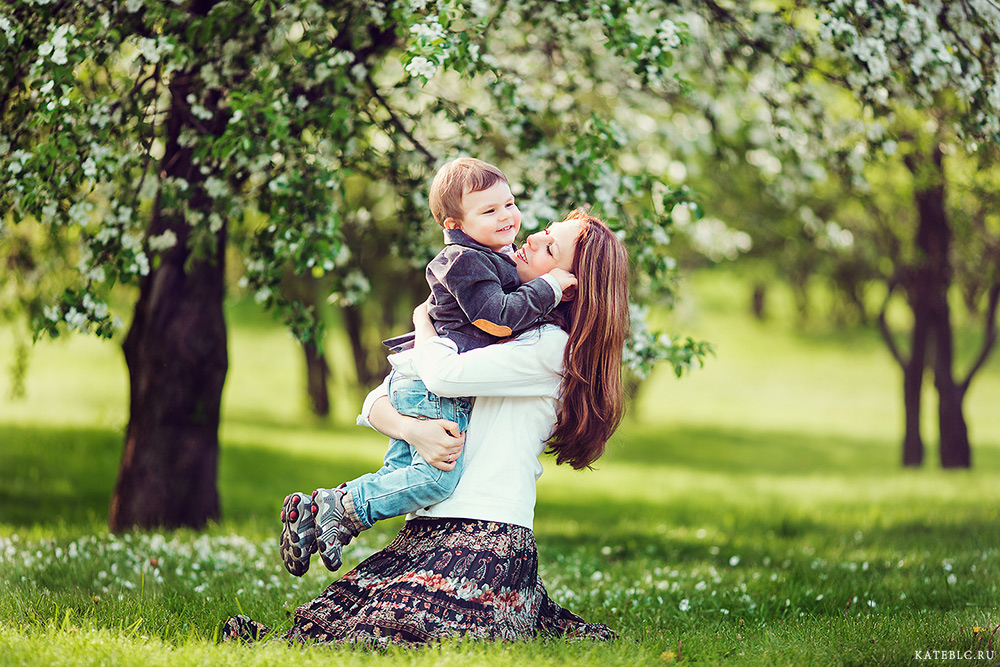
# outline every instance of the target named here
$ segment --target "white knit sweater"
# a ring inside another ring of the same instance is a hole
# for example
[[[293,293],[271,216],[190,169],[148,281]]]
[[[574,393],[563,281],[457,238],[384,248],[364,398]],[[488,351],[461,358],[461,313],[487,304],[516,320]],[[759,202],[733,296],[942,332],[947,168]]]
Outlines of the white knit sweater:
[[[467,432],[463,473],[455,492],[445,500],[408,516],[463,518],[511,523],[531,528],[536,497],[535,483],[543,471],[539,458],[555,423],[567,334],[557,326],[547,325],[523,334],[510,342],[495,344],[458,354],[456,346],[446,338],[434,338],[420,347],[390,356],[389,361],[399,373],[412,377],[420,377],[431,392],[448,397],[473,396],[475,400]],[[373,403],[387,392],[384,383],[367,395],[358,424],[370,426],[367,417]]]

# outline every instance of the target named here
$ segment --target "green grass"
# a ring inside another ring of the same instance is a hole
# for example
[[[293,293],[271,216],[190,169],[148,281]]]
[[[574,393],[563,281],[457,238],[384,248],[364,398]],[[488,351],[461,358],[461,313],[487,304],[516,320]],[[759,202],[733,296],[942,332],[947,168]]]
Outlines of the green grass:
[[[38,346],[23,400],[0,402],[0,665],[163,665],[394,664],[544,664],[908,665],[934,661],[915,660],[915,651],[973,651],[970,664],[997,664],[975,656],[1000,644],[1000,502],[1000,366],[995,358],[966,399],[975,466],[970,472],[937,470],[931,395],[926,405],[927,467],[905,471],[898,466],[902,417],[898,372],[872,331],[794,330],[781,313],[763,324],[744,317],[737,284],[715,276],[701,276],[694,287],[701,299],[685,303],[663,324],[713,340],[718,353],[703,369],[678,381],[665,368],[650,378],[595,472],[575,472],[544,463],[535,524],[543,576],[553,598],[590,620],[609,623],[622,638],[609,645],[541,641],[502,646],[455,642],[438,649],[381,653],[330,647],[218,646],[213,641],[220,620],[241,611],[284,630],[295,607],[320,591],[330,578],[321,566],[297,580],[281,568],[274,539],[278,502],[287,491],[325,485],[376,468],[385,449],[382,437],[349,424],[359,396],[346,391],[347,361],[335,350],[336,421],[327,425],[307,416],[299,351],[285,333],[238,311],[231,333],[231,372],[226,386],[220,479],[224,520],[201,534],[184,531],[108,536],[104,524],[127,416],[125,368],[115,345],[77,337]],[[401,524],[397,519],[376,527],[347,553],[349,567],[387,542]]]

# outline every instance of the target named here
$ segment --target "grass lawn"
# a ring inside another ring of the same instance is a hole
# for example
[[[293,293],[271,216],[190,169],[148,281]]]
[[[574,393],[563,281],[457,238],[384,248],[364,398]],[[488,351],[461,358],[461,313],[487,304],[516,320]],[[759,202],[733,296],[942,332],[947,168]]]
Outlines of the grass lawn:
[[[713,341],[717,354],[704,368],[678,381],[665,367],[649,379],[595,472],[564,470],[546,459],[534,522],[544,579],[554,599],[590,620],[608,623],[621,634],[611,645],[546,641],[500,645],[455,642],[427,650],[376,652],[326,647],[215,645],[218,622],[241,611],[283,630],[293,609],[319,592],[331,578],[319,562],[300,580],[286,574],[280,563],[275,537],[280,499],[292,489],[307,491],[377,468],[384,450],[384,438],[350,424],[360,397],[347,389],[348,365],[333,352],[335,420],[320,423],[306,412],[300,354],[286,333],[235,308],[231,320],[231,372],[226,386],[220,478],[224,520],[204,533],[181,531],[108,535],[104,523],[128,412],[125,366],[117,345],[80,337],[42,343],[35,351],[24,400],[9,401],[6,375],[0,384],[0,665],[181,665],[444,664],[769,665],[827,665],[1000,664],[1000,501],[1000,362],[996,357],[973,384],[965,405],[973,442],[973,471],[941,471],[936,464],[932,395],[926,402],[927,466],[919,471],[899,468],[902,417],[900,374],[872,331],[835,332],[816,326],[803,333],[790,327],[779,298],[771,321],[746,318],[739,285],[731,279],[702,275],[688,288],[699,297],[683,303],[663,324]],[[402,524],[397,519],[375,527],[345,553],[348,567],[384,545]],[[10,349],[8,333],[0,331],[0,349]]]

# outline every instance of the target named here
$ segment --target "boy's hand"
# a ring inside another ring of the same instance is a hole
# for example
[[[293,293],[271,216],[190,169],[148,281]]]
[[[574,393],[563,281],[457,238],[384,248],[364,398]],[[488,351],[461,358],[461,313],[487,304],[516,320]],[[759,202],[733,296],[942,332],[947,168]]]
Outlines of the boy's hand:
[[[556,267],[550,270],[549,275],[556,279],[563,292],[562,301],[571,301],[575,296],[577,281],[575,275],[561,268]]]
[[[414,346],[419,346],[424,342],[437,335],[428,313],[429,302],[430,298],[427,299],[416,307],[413,312],[413,320],[415,335]]]

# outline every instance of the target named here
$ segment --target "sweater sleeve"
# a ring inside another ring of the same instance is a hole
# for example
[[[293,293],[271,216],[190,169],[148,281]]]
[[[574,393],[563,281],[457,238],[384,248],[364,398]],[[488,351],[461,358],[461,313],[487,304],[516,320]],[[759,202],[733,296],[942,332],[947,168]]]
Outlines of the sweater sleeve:
[[[357,426],[365,426],[373,428],[368,419],[372,407],[377,400],[382,397],[388,395],[388,375],[383,380],[381,384],[369,392],[364,401],[361,412],[356,419]]]
[[[400,372],[406,375],[419,377],[430,391],[445,397],[480,396],[495,396],[518,397],[542,396],[557,397],[562,379],[563,355],[567,339],[565,332],[554,326],[549,325],[526,332],[515,340],[470,350],[460,354],[454,342],[444,337],[435,338],[416,348],[389,357],[390,363]]]
[[[552,282],[543,278],[537,278],[521,285],[509,294],[504,292],[494,266],[482,252],[467,250],[456,255],[448,265],[445,274],[437,278],[454,297],[467,318],[473,325],[491,335],[502,338],[510,336],[526,329],[552,310],[558,303],[561,297],[552,286]]]

